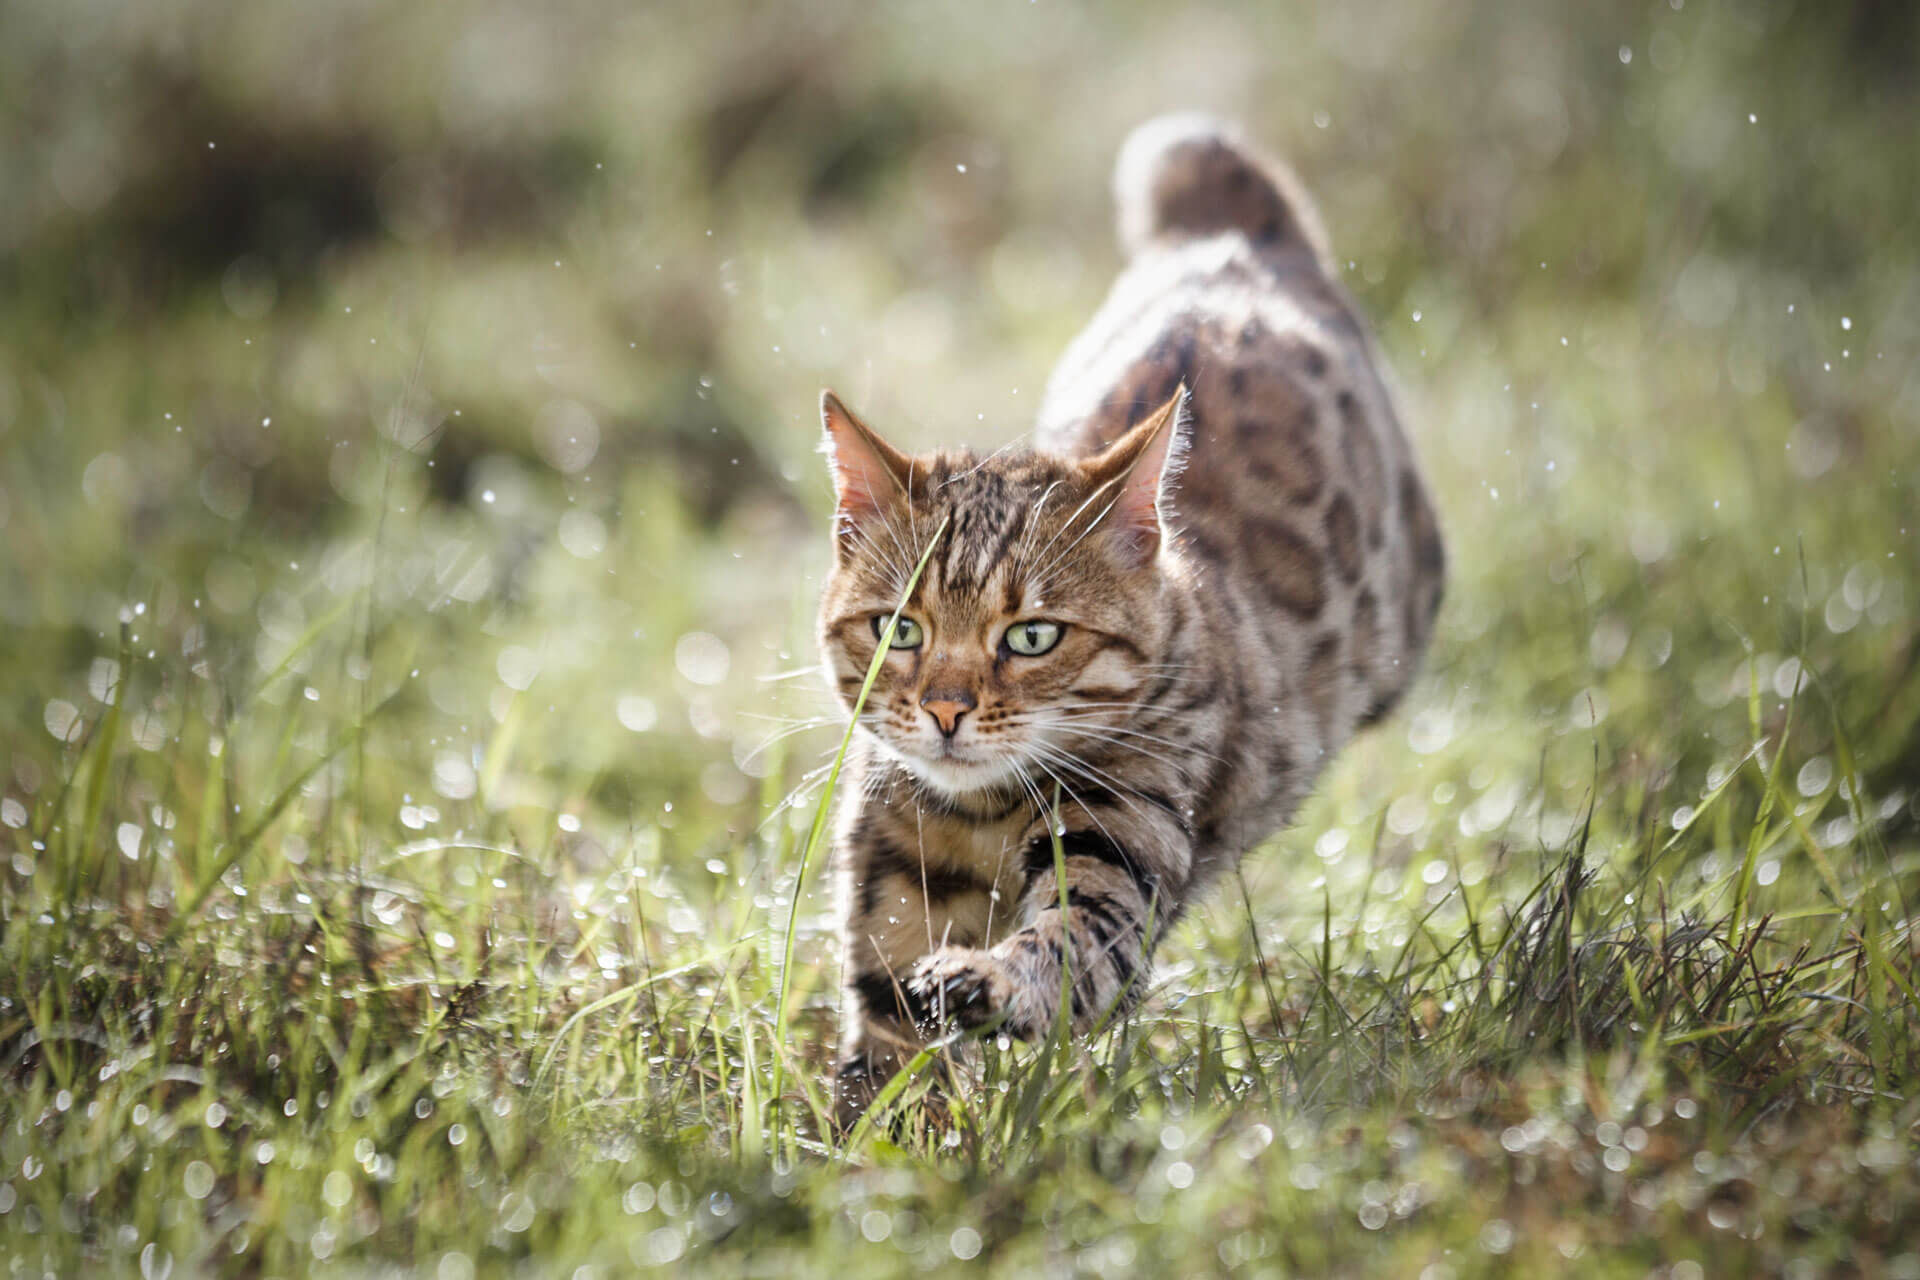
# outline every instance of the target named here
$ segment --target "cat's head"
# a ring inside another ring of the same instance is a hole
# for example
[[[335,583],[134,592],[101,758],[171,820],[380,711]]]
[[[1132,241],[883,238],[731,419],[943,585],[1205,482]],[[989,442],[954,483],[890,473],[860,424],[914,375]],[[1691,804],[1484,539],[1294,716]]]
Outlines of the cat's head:
[[[1052,776],[1074,790],[1089,783],[1086,758],[1126,720],[1145,689],[1166,670],[1165,621],[1159,602],[1168,566],[1162,555],[1170,491],[1185,453],[1184,392],[1099,453],[1081,460],[1033,451],[1003,451],[982,459],[965,452],[910,457],[893,448],[827,392],[822,399],[826,451],[836,488],[834,560],[821,607],[820,636],[829,680],[851,711],[890,617],[923,554],[940,530],[861,713],[861,728],[932,790],[951,796],[1032,783],[1044,794]]]

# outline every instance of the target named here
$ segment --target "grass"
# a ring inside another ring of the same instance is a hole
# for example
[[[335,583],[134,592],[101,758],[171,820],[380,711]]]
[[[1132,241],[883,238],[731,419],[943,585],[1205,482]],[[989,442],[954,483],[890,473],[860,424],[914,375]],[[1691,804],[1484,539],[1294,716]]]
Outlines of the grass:
[[[649,1265],[710,1274],[1097,1273],[1920,1276],[1915,901],[1920,889],[1920,520],[1912,88],[1887,58],[1911,20],[1882,10],[1690,3],[1568,15],[1483,5],[1389,10],[1357,27],[1344,10],[1019,6],[995,17],[933,4],[911,22],[818,8],[753,42],[727,6],[540,24],[305,9],[245,16],[180,0],[132,24],[20,13],[0,54],[0,153],[26,193],[0,220],[0,1251],[8,1273],[618,1275]],[[983,1043],[941,1102],[918,1075],[848,1141],[825,1126],[838,968],[829,893],[806,865],[843,729],[809,665],[828,496],[810,408],[826,383],[908,440],[1001,443],[1025,427],[1047,366],[1106,285],[1104,168],[1128,124],[1195,101],[1237,116],[1299,162],[1409,399],[1456,566],[1435,652],[1405,710],[1340,755],[1301,814],[1171,934],[1141,1009],[1086,1044]]]

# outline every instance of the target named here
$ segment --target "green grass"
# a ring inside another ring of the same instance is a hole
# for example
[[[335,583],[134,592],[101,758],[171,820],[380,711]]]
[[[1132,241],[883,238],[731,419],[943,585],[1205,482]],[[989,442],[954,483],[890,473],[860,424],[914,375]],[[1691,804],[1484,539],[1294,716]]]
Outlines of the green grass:
[[[906,17],[795,9],[766,34],[729,5],[547,22],[310,7],[245,13],[180,0],[145,14],[12,13],[0,58],[0,158],[23,194],[0,210],[0,1248],[6,1273],[616,1275],[650,1265],[710,1274],[855,1275],[997,1266],[1009,1274],[1920,1275],[1915,907],[1920,868],[1920,312],[1913,305],[1920,181],[1903,13],[1695,1],[1568,16],[1496,5],[1347,10],[930,5]],[[1455,567],[1436,647],[1406,708],[1335,761],[1307,807],[1171,934],[1141,1009],[1087,1044],[982,1044],[937,1099],[924,1069],[846,1142],[825,1125],[839,960],[814,831],[844,727],[810,663],[829,496],[811,407],[824,383],[908,441],[1001,444],[1026,428],[1046,371],[1111,277],[1105,171],[1125,128],[1159,108],[1198,104],[1233,114],[1298,162],[1403,385]]]

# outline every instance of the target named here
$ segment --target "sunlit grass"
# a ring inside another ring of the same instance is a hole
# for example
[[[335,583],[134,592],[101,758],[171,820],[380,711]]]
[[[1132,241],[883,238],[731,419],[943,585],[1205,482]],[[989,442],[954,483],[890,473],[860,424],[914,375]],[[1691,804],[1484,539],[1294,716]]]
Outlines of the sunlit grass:
[[[1822,1263],[1900,1235],[1875,1209],[1909,1197],[1912,937],[1876,900],[1899,892],[1893,866],[1866,864],[1825,901],[1805,797],[1782,793],[1778,760],[1755,750],[1701,799],[1689,819],[1639,831],[1618,804],[1593,798],[1565,848],[1524,852],[1472,887],[1424,869],[1376,910],[1378,841],[1358,900],[1335,914],[1330,887],[1255,924],[1226,905],[1172,956],[1174,969],[1141,1013],[1061,1058],[999,1042],[931,1112],[912,1105],[842,1148],[820,1127],[825,1017],[803,1018],[799,1044],[783,1035],[773,919],[711,903],[705,939],[647,919],[693,906],[678,894],[644,894],[639,839],[592,876],[501,830],[401,846],[356,872],[326,864],[314,806],[285,807],[271,788],[239,804],[237,847],[279,806],[278,839],[308,843],[302,860],[255,868],[182,834],[168,856],[104,875],[120,906],[37,873],[9,899],[8,965],[32,981],[8,1006],[17,1103],[1,1141],[15,1245],[43,1237],[126,1264],[205,1266],[239,1253],[269,1271],[353,1256],[409,1257],[456,1269],[516,1256],[608,1269],[702,1255],[724,1270],[746,1258],[854,1247],[900,1263],[980,1252],[1032,1266],[1065,1239],[1092,1265],[1206,1266],[1265,1258],[1305,1270],[1368,1256],[1381,1266],[1459,1254],[1546,1267],[1573,1257],[1765,1259],[1773,1237],[1825,1221],[1807,1246]],[[108,713],[73,757],[72,785],[39,815],[49,870],[80,857],[98,778],[119,768]],[[1793,861],[1799,903],[1755,916],[1741,892],[1754,862]],[[1718,825],[1755,854],[1704,878],[1675,865]],[[816,1105],[760,1112],[786,1069]],[[231,877],[198,921],[186,909],[223,864]],[[1567,1217],[1566,1204],[1615,1205],[1604,1218]],[[1863,797],[1859,775],[1842,769],[1827,785]],[[1049,1196],[1058,1210],[1029,1219],[1026,1197]],[[396,879],[399,858],[442,862]]]

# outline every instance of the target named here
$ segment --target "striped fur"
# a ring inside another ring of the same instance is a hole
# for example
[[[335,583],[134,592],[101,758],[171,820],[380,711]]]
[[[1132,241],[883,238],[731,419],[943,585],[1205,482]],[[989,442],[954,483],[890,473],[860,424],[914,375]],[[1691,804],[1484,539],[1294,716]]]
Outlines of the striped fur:
[[[1064,960],[1074,1029],[1082,1032],[1137,997],[1155,941],[1209,881],[1286,822],[1333,751],[1400,698],[1426,645],[1445,575],[1436,519],[1368,337],[1326,269],[1318,220],[1289,175],[1209,120],[1176,116],[1145,125],[1124,148],[1118,179],[1123,238],[1134,256],[1099,313],[1063,357],[1043,403],[1035,450],[903,456],[827,394],[822,409],[840,507],[819,633],[831,680],[851,708],[888,616],[935,528],[947,526],[904,613],[920,627],[919,645],[890,652],[866,705],[836,839],[848,977],[839,1098],[850,1117],[940,1023],[997,1024],[1018,1037],[1044,1035],[1058,1012]],[[1060,626],[1057,645],[1036,657],[1015,651],[1008,628],[1037,619]],[[1056,806],[1067,882],[1064,917],[1049,820]]]

